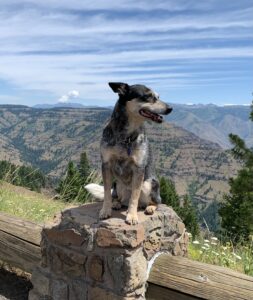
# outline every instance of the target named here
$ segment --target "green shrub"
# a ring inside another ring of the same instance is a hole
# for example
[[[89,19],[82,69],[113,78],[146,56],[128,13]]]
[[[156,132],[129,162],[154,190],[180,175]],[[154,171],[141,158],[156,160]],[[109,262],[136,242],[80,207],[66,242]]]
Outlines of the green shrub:
[[[14,185],[26,187],[34,191],[40,191],[40,189],[46,185],[46,178],[44,174],[39,170],[33,168],[29,166],[18,166],[11,163],[3,160],[4,161],[0,161],[0,180],[3,180],[10,183]]]
[[[84,203],[90,200],[90,194],[85,190],[84,186],[89,183],[101,183],[101,178],[95,170],[92,170],[89,164],[86,153],[81,153],[79,166],[76,166],[71,160],[68,164],[65,176],[60,182],[56,190],[60,194],[60,199],[66,202],[77,202]]]

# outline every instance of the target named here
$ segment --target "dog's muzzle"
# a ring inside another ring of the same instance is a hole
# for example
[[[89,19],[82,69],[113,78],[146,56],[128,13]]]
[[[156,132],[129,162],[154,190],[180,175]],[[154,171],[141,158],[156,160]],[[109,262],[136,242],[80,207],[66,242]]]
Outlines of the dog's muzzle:
[[[140,115],[141,115],[146,118],[150,119],[155,122],[158,123],[162,123],[163,121],[163,116],[159,114],[146,109],[142,109],[139,111]],[[167,106],[165,110],[161,112],[160,113],[164,115],[170,114],[173,109],[171,107]]]
[[[155,122],[160,123],[163,121],[163,117],[162,116],[158,114],[145,109],[142,109],[139,111],[140,115],[141,115],[146,118],[150,119]]]
[[[165,116],[166,115],[172,112],[173,108],[172,108],[168,106],[166,110]]]

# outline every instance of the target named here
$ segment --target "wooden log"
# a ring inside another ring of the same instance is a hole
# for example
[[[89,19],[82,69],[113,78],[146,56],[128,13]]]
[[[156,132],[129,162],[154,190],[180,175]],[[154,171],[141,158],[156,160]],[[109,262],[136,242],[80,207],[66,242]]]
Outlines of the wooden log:
[[[34,267],[38,266],[41,259],[41,251],[40,246],[41,234],[42,226],[39,225],[32,222],[26,221],[19,218],[8,215],[4,213],[0,213],[0,261],[6,262],[15,267],[17,267],[23,270],[31,273],[33,271]]]
[[[8,233],[19,238],[34,244],[36,245],[40,245],[42,226],[32,222],[23,220],[19,218],[3,213],[0,213],[0,230],[6,233]]]
[[[149,282],[147,291],[145,295],[146,300],[193,300],[204,299],[182,293],[154,284],[150,283]]]
[[[41,252],[40,247],[13,236],[2,231],[0,231],[0,260],[8,263],[12,266],[17,267],[32,274],[33,269],[38,265],[41,259]]]
[[[230,269],[194,261],[180,257],[170,256],[167,254],[163,254],[157,258],[152,267],[148,281],[154,284],[199,298],[214,300],[246,300],[253,299],[253,277],[248,276],[231,270]],[[157,299],[163,299],[158,296],[157,294]]]

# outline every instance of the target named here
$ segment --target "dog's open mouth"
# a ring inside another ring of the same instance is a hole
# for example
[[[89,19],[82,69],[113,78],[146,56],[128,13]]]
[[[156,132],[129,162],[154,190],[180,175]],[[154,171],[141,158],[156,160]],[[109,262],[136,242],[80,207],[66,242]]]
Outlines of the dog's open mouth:
[[[160,123],[164,122],[163,121],[163,117],[162,116],[158,114],[145,109],[142,109],[139,111],[140,115],[141,115],[146,118],[148,118],[155,122]]]

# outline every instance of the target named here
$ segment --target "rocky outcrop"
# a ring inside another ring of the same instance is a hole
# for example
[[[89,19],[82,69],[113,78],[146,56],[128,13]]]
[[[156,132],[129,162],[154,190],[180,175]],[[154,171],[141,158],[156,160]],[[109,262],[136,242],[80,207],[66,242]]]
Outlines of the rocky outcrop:
[[[138,212],[139,224],[133,226],[125,223],[125,211],[114,211],[112,218],[102,221],[98,221],[98,213],[101,207],[101,203],[95,203],[64,211],[53,225],[43,229],[41,242],[42,258],[41,266],[36,269],[31,277],[34,288],[30,293],[29,300],[47,299],[60,300],[70,300],[85,299],[89,300],[100,299],[145,299],[145,291],[148,274],[152,260],[157,254],[164,252],[183,256],[187,254],[188,235],[181,220],[171,208],[161,204],[152,216],[145,215],[143,211]]]

